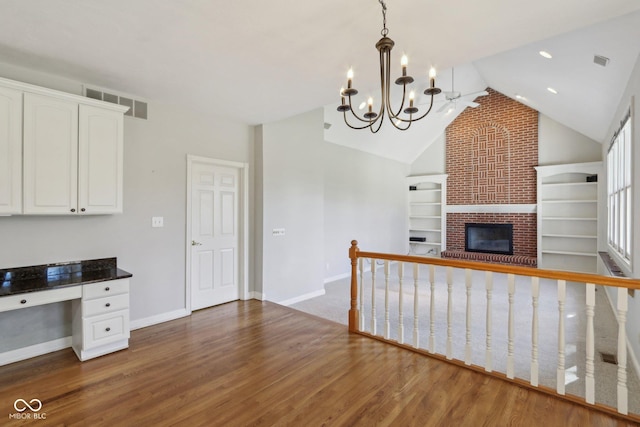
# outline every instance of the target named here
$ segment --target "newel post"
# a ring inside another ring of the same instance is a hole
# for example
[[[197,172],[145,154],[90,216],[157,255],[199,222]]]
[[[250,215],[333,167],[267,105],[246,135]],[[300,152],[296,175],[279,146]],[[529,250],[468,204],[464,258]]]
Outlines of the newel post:
[[[359,311],[357,307],[358,290],[357,289],[357,264],[359,248],[357,246],[357,241],[352,239],[349,251],[349,256],[351,260],[351,295],[349,315],[349,331],[352,332],[359,330]]]

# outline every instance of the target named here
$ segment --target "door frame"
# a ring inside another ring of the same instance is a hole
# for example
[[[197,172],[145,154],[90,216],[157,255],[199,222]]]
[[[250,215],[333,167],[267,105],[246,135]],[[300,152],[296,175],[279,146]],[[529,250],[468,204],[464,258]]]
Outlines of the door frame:
[[[248,283],[249,278],[248,265],[249,243],[249,164],[245,163],[205,157],[187,154],[187,187],[186,210],[186,228],[185,251],[186,255],[185,276],[185,301],[187,314],[192,314],[191,301],[191,236],[192,226],[191,222],[192,190],[192,163],[204,163],[215,166],[231,167],[237,169],[240,180],[238,188],[239,193],[237,218],[238,222],[238,279],[239,295],[241,300],[250,299],[250,295]]]

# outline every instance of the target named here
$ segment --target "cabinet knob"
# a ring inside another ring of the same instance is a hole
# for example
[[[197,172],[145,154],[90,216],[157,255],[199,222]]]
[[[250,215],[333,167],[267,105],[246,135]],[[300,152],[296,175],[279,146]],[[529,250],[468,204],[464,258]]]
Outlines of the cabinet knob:
[[[85,212],[87,210],[85,208],[81,208],[81,212]]]
[[[106,287],[105,290],[105,291],[109,292],[107,291],[110,291],[110,287]]]
[[[108,332],[112,329],[109,327],[108,327],[104,330],[107,332]]]
[[[73,208],[72,207],[71,212],[76,212],[76,210],[77,209]]]
[[[105,306],[105,307],[109,307],[112,305],[110,303],[106,303]]]
[[[22,304],[26,304],[27,302],[27,300],[25,299],[23,299],[19,302]]]

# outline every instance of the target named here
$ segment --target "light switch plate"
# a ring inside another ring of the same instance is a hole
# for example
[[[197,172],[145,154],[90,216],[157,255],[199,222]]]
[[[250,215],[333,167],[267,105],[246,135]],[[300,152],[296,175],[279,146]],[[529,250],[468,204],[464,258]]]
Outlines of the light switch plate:
[[[163,217],[152,217],[152,227],[157,228],[159,227],[163,227]]]

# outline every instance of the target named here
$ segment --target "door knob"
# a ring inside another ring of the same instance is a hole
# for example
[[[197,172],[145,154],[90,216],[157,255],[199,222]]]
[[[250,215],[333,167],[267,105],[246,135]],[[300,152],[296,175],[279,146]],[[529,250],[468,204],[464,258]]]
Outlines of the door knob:
[[[199,242],[197,242],[194,240],[192,240],[191,245],[194,246],[199,246],[203,244]]]

